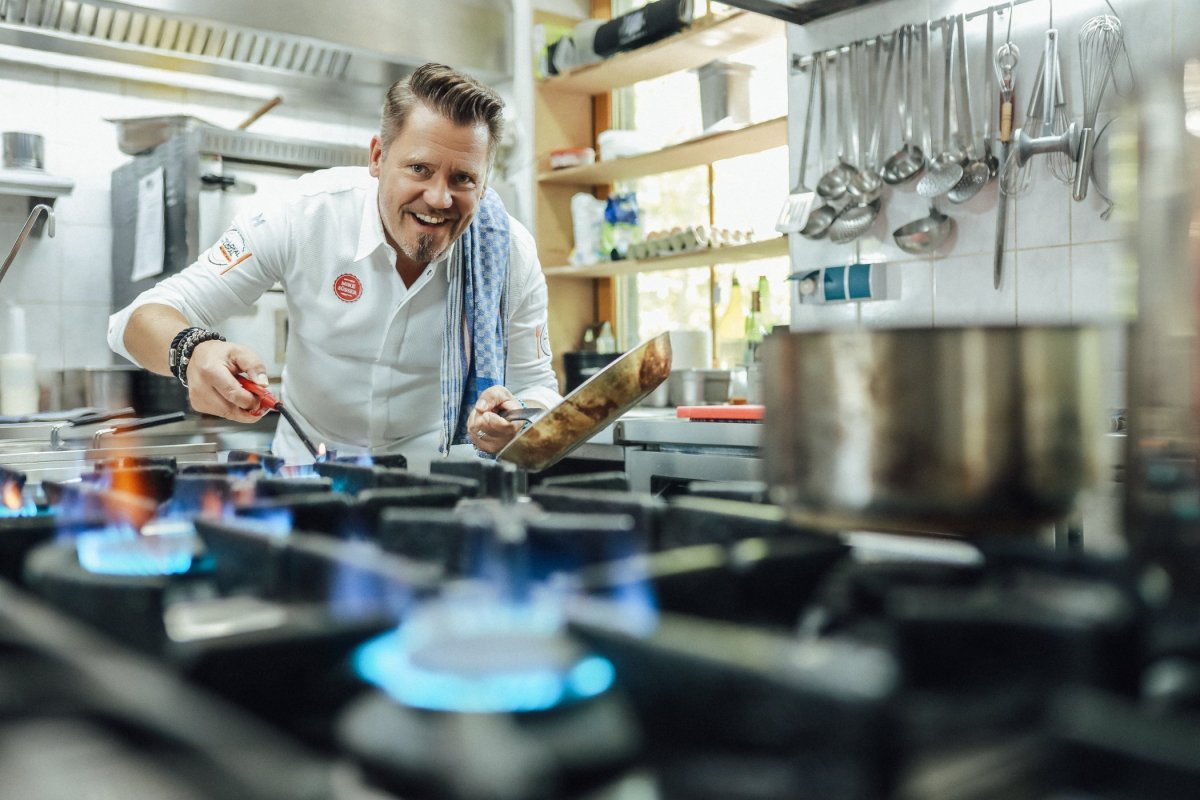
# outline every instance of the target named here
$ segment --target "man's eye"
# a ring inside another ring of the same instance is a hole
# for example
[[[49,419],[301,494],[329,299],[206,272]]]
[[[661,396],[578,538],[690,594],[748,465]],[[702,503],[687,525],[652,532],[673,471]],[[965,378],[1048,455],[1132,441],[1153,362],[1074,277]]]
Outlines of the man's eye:
[[[414,173],[423,175],[427,173],[428,169],[424,165],[418,164],[413,164],[410,168]]]
[[[474,185],[475,181],[473,177],[469,175],[464,174],[457,177],[457,181],[460,185],[469,186]]]

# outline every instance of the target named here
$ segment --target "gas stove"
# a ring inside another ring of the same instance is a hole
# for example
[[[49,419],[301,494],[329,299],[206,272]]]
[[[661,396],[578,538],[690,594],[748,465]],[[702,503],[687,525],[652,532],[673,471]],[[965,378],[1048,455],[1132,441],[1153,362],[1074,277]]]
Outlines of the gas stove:
[[[1014,539],[961,539],[804,530],[767,502],[761,484],[697,482],[668,497],[633,491],[626,473],[550,477],[531,485],[513,468],[490,461],[445,461],[427,476],[409,472],[402,460],[337,460],[295,470],[262,453],[240,452],[217,464],[142,457],[104,460],[78,481],[31,485],[19,471],[0,471],[6,517],[0,520],[0,673],[14,690],[0,698],[0,763],[22,798],[59,797],[58,782],[84,780],[122,797],[352,798],[746,800],[1165,798],[1200,797],[1200,642],[1193,609],[1161,604],[1148,589],[1153,573],[1128,562]]]

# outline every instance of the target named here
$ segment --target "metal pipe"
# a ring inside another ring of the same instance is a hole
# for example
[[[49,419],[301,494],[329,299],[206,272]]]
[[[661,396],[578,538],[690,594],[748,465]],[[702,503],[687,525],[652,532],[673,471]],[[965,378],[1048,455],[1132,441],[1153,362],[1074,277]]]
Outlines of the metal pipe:
[[[38,204],[33,207],[27,220],[19,234],[9,254],[0,268],[0,280],[1,282],[21,247],[29,235],[37,221],[40,212],[45,212],[47,223],[47,232],[50,237],[54,237],[54,216],[52,208],[45,204]]]

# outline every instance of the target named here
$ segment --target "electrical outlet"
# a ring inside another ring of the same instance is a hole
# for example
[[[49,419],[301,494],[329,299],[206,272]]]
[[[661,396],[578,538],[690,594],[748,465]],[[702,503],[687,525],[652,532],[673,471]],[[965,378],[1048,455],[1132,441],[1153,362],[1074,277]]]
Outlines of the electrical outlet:
[[[899,287],[891,285],[898,276],[891,276],[887,264],[881,263],[861,263],[825,267],[809,271],[793,273],[788,279],[794,282],[796,302],[807,304],[825,304],[849,302],[861,302],[899,297]]]

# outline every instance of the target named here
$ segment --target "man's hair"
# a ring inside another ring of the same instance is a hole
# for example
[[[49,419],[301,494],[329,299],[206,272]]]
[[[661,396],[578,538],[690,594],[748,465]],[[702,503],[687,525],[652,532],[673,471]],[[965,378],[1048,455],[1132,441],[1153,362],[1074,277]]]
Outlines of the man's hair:
[[[419,102],[457,125],[485,124],[488,130],[489,142],[489,163],[494,156],[503,131],[504,102],[495,91],[476,80],[448,66],[436,63],[427,63],[417,68],[408,78],[395,82],[387,92],[383,106],[380,136],[381,147],[385,152],[391,143],[402,130],[413,107]]]

